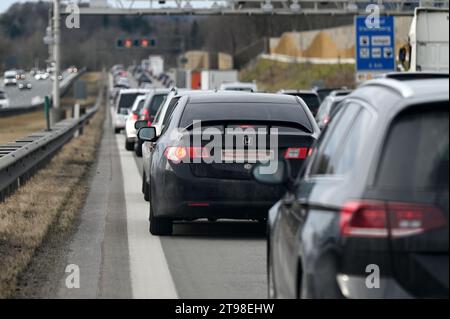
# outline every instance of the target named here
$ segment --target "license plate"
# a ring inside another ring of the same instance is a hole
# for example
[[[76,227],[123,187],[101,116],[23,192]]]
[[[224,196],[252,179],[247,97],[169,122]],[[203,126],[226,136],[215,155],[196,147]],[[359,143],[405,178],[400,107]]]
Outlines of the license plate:
[[[266,162],[274,159],[274,151],[260,150],[222,150],[222,162],[249,162],[253,163],[260,162]]]

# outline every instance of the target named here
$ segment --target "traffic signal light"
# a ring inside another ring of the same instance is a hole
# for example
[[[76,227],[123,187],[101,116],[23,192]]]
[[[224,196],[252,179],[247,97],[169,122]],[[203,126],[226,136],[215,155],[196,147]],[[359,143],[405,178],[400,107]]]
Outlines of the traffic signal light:
[[[117,47],[120,48],[133,48],[131,47],[138,48],[144,48],[155,47],[156,45],[156,40],[151,38],[122,38],[117,40]]]

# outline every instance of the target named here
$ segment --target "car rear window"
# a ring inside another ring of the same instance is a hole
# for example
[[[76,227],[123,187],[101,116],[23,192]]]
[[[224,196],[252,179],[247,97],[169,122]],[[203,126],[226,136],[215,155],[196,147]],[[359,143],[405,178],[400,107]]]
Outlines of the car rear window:
[[[146,108],[150,109],[150,114],[156,114],[159,108],[165,100],[165,99],[167,95],[165,94],[157,94],[159,95],[154,95],[150,102],[150,105]]]
[[[418,190],[437,189],[449,186],[449,122],[448,101],[414,108],[399,115],[393,123],[389,132],[379,166],[376,183],[381,188],[397,190]]]
[[[120,98],[118,108],[121,109],[127,108],[131,108],[134,103],[135,99],[140,95],[142,95],[145,93],[124,93],[120,95]]]
[[[194,120],[207,121],[265,121],[269,122],[274,121],[280,121],[300,124],[311,132],[312,126],[305,112],[300,104],[295,104],[245,103],[193,103],[187,105],[181,118],[180,127],[186,127],[191,126]]]
[[[300,94],[299,96],[306,104],[310,109],[317,109],[320,105],[320,101],[318,96],[314,94]]]

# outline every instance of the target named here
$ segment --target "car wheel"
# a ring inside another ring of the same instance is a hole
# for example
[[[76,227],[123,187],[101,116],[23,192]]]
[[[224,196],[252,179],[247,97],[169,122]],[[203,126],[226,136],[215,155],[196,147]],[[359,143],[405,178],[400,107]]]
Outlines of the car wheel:
[[[147,183],[145,174],[144,176],[143,181],[143,189],[144,197],[145,201],[149,202],[150,200],[150,190],[149,183]]]
[[[125,149],[128,151],[133,151],[134,149],[134,143],[135,145],[134,141],[130,141],[126,140],[125,143]]]
[[[154,201],[152,201],[153,196],[151,196],[150,201],[150,214],[149,219],[150,223],[149,230],[152,235],[163,236],[168,236],[172,234],[173,230],[173,224],[171,220],[166,218],[154,217],[153,212],[158,209],[157,205],[154,204]]]
[[[137,157],[142,157],[142,147],[140,143],[138,141],[136,144],[135,142],[134,149],[135,153]]]
[[[273,279],[273,267],[271,266],[271,262],[269,262],[268,269],[267,277],[268,297],[270,299],[276,299],[275,289]]]
[[[308,285],[307,278],[304,272],[301,275],[301,280],[299,284],[298,293],[299,291],[298,299],[313,299],[310,292],[308,288]]]
[[[145,183],[146,185],[145,179],[146,181],[146,174],[144,169],[143,173],[142,182],[142,193],[145,194],[145,185],[146,187]]]

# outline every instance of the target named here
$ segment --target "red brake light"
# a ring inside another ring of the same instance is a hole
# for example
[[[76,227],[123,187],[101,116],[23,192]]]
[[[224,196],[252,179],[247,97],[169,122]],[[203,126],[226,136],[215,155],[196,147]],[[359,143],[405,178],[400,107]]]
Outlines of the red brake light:
[[[133,113],[132,116],[132,120],[136,120],[136,122],[139,118],[139,115],[137,113]]]
[[[308,148],[288,148],[285,153],[284,157],[286,158],[284,159],[304,159],[307,157],[308,153]]]
[[[187,158],[191,159],[200,158],[206,158],[210,157],[210,152],[207,148],[201,147],[190,147],[177,146],[173,147],[168,147],[165,152],[165,157],[170,161],[175,163],[179,163]]]
[[[145,120],[149,120],[150,116],[150,114],[149,110],[145,108],[145,109],[142,110],[142,115],[144,119]]]
[[[340,213],[340,227],[341,235],[345,237],[387,237],[388,235],[386,213],[384,203],[380,202],[358,201],[353,201],[345,204]]]
[[[330,117],[328,116],[326,116],[323,121],[323,124],[326,125],[330,122]]]
[[[438,207],[420,204],[398,203],[388,203],[387,207],[390,214],[390,224],[392,236],[395,237],[413,235],[444,227],[445,227],[447,223],[443,214]]]
[[[415,235],[446,226],[446,221],[441,211],[437,207],[411,203],[386,203],[378,201],[352,201],[345,204],[340,213],[340,227],[341,235],[345,237],[378,237],[382,238],[390,236],[393,237],[399,237]]]

